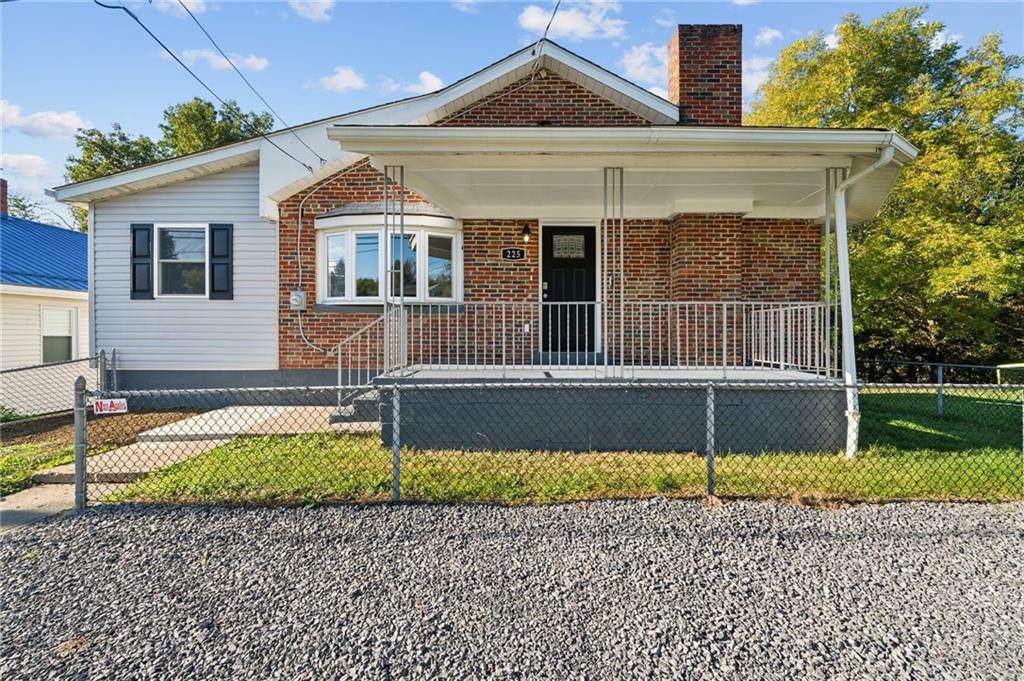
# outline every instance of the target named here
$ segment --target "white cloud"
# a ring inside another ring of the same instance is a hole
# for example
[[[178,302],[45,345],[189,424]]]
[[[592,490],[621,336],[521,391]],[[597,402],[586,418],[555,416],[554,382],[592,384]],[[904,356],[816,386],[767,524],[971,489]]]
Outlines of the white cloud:
[[[948,33],[945,31],[940,31],[934,35],[930,46],[932,50],[938,49],[948,44],[954,43],[958,43],[963,39],[963,35],[958,33]]]
[[[186,49],[182,51],[181,58],[187,65],[192,65],[199,61],[205,61],[209,67],[215,70],[226,70],[231,68],[232,61],[238,69],[245,71],[263,71],[269,64],[269,59],[251,54],[247,56],[233,53],[229,55],[231,62],[214,50],[202,48],[203,49]]]
[[[633,46],[625,53],[620,62],[626,77],[631,80],[642,83],[660,85],[666,82],[667,76],[667,64],[668,56],[666,46],[658,47],[649,42],[639,45]]]
[[[37,155],[4,153],[0,155],[0,164],[5,172],[15,175],[21,178],[33,180],[40,180],[53,177],[55,174],[45,159]]]
[[[437,76],[428,71],[421,71],[416,82],[408,83],[403,83],[390,78],[385,78],[381,86],[384,91],[390,93],[400,92],[398,91],[414,94],[424,94],[438,90],[444,87],[444,82]]]
[[[839,44],[839,37],[837,33],[838,24],[833,26],[832,32],[825,35],[824,40],[825,44],[828,49],[836,49]]]
[[[759,86],[766,81],[769,75],[769,69],[774,60],[771,57],[755,57],[742,60],[742,84],[744,95],[749,98],[754,95]]]
[[[478,10],[479,0],[454,0],[451,4],[457,11],[468,13],[476,13]]]
[[[732,0],[732,4],[738,6],[748,6],[756,4],[760,0]]]
[[[335,0],[289,0],[289,5],[301,18],[315,22],[325,22],[330,20],[331,16],[330,14],[335,4]]]
[[[654,94],[664,99],[668,99],[668,93],[667,89],[657,86],[653,86],[647,89]]]
[[[622,11],[622,5],[614,0],[599,0],[592,2],[580,2],[564,3],[551,24],[548,36],[555,39],[564,38],[574,42],[589,39],[616,39],[624,37],[627,21],[613,17]],[[551,9],[530,4],[519,14],[518,23],[520,27],[536,35],[542,35],[551,17]]]
[[[34,137],[59,138],[73,135],[78,129],[92,127],[91,123],[81,117],[74,111],[57,112],[53,111],[44,111],[23,115],[20,106],[10,103],[5,100],[0,100],[0,128],[15,130]]]
[[[654,23],[660,26],[668,28],[673,28],[677,26],[678,22],[675,14],[673,10],[665,8],[660,10],[653,19]]]
[[[364,89],[366,84],[362,77],[353,69],[347,66],[336,66],[332,75],[320,77],[319,82],[324,89],[341,92]]]
[[[183,17],[187,16],[187,12],[183,9],[177,0],[152,0],[153,7],[162,12],[169,13]],[[193,14],[202,14],[209,8],[205,0],[183,0],[184,3]]]
[[[770,27],[761,27],[755,37],[755,45],[760,46],[766,46],[777,40],[781,40],[783,37],[783,33],[777,29]]]

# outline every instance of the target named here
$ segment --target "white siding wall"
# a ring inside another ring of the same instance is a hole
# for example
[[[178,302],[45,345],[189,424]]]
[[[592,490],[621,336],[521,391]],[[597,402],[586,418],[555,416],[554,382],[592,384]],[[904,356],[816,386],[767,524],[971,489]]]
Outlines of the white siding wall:
[[[9,285],[0,296],[0,369],[5,369],[40,364],[42,360],[41,307],[75,308],[77,329],[75,358],[88,357],[88,308],[86,299],[17,294],[10,292],[13,287]]]
[[[95,349],[118,350],[118,369],[232,370],[277,369],[277,225],[259,217],[258,165],[250,165],[205,177],[94,204],[93,247],[93,272]],[[222,222],[234,224],[233,270],[234,300],[218,300],[178,298],[130,300],[130,223],[199,223]]]

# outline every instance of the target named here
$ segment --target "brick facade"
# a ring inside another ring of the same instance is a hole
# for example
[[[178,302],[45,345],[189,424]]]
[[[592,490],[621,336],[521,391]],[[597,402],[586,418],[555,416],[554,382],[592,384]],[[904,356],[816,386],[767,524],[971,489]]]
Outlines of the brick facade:
[[[750,220],[736,214],[688,214],[627,221],[625,232],[625,273],[618,277],[618,236],[613,229],[609,240],[609,274],[615,274],[608,298],[618,300],[617,286],[624,284],[626,300],[651,303],[628,312],[626,346],[636,352],[669,357],[684,350],[651,346],[645,330],[672,326],[676,341],[692,329],[664,316],[667,308],[653,303],[702,300],[817,301],[819,293],[819,226],[799,220]],[[469,310],[441,315],[412,312],[409,324],[410,344],[421,360],[448,362],[464,357],[480,362],[529,362],[538,344],[540,227],[536,220],[473,219],[463,221],[463,286],[465,302],[518,303],[512,306],[493,305],[480,315]],[[311,306],[316,301],[316,216],[349,202],[379,202],[382,196],[382,176],[363,160],[341,171],[323,185],[300,192],[279,204],[279,364],[282,369],[334,367],[335,358],[311,348],[300,336],[299,316],[288,308],[289,293],[300,286],[298,253],[302,266],[301,285]],[[669,48],[670,97],[679,104],[683,124],[736,125],[740,123],[740,26],[679,26]],[[644,126],[652,123],[556,74],[540,72],[533,78],[525,78],[435,123],[444,126]],[[311,309],[301,317],[306,338],[323,348],[329,348],[379,317],[379,309],[355,313],[319,312]],[[454,324],[466,344],[464,348],[444,348],[433,340],[451,333]],[[617,347],[618,310],[608,309],[609,336],[604,347]],[[501,260],[502,247],[525,246],[527,253],[522,261]],[[367,334],[365,351],[369,357],[382,341]],[[298,232],[298,204],[311,194],[304,205],[301,236]],[[506,337],[496,337],[499,316],[506,323]],[[522,227],[529,226],[534,237],[523,245]],[[421,196],[409,195],[408,203],[426,202]]]
[[[651,126],[651,122],[556,74],[546,72],[522,79],[439,121],[436,125],[449,126],[546,126],[569,127],[596,126]]]
[[[671,300],[817,301],[820,289],[820,227],[811,220],[745,219],[739,214],[681,214],[671,222]]]

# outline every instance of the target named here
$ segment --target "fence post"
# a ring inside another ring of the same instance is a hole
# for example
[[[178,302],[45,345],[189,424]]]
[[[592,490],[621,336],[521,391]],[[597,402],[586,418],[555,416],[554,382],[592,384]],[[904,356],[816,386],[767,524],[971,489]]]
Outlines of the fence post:
[[[74,423],[75,485],[75,509],[79,511],[84,510],[86,506],[86,455],[87,449],[86,426],[86,380],[82,375],[75,380],[74,391]]]
[[[708,384],[706,391],[706,442],[705,446],[707,489],[707,496],[714,496],[715,492],[714,463],[715,441],[715,408],[714,385]]]
[[[110,375],[110,381],[113,391],[118,391],[118,352],[116,347],[111,350]]]
[[[937,416],[941,418],[944,416],[943,375],[943,365],[939,364],[937,367],[937,378],[936,401],[936,408]]]
[[[97,386],[99,391],[102,392],[106,390],[107,380],[107,363],[105,350],[101,349],[98,354],[97,361]]]
[[[401,446],[400,433],[400,391],[397,384],[392,392],[392,498],[392,502],[396,502],[400,501],[400,450]]]

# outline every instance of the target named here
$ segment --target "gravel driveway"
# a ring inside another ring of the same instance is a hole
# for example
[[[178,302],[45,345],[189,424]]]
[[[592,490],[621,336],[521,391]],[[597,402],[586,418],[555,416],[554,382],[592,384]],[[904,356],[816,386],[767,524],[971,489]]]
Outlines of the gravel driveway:
[[[652,500],[516,508],[485,506],[375,506],[308,509],[106,508],[1,537],[0,678],[186,678],[439,678],[621,678],[625,677],[782,678],[1020,678],[1024,661],[1024,505],[897,504],[825,511],[768,503],[730,503],[709,510],[695,502]]]

